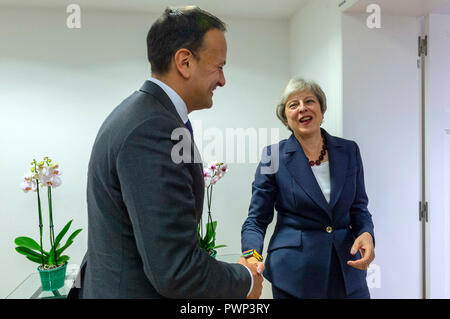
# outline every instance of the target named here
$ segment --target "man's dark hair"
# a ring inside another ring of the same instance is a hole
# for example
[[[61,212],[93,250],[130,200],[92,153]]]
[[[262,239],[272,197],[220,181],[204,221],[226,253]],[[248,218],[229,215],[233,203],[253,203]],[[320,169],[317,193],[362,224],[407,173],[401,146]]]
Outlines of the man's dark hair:
[[[209,13],[194,6],[190,6],[179,8],[167,8],[161,17],[159,17],[149,30],[147,37],[147,45],[148,59],[151,65],[152,72],[159,74],[164,74],[168,71],[171,60],[175,53],[181,48],[185,48],[191,51],[195,56],[202,45],[204,36],[206,32],[212,29],[217,29],[224,32],[226,31],[226,25],[220,19]]]

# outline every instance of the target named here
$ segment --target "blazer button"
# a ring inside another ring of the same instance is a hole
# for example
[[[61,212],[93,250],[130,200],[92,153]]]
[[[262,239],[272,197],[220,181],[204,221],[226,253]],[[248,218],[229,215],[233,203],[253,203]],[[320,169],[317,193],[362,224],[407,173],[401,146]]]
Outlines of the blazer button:
[[[332,233],[333,232],[333,228],[330,226],[326,227],[327,234],[328,233]]]

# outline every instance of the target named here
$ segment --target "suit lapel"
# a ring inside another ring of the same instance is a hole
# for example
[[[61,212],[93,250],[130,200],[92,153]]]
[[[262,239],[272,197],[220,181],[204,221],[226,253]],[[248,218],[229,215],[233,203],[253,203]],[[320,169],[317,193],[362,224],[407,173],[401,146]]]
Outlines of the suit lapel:
[[[150,94],[156,98],[164,108],[166,108],[173,117],[179,124],[182,127],[187,128],[183,122],[176,109],[174,105],[163,89],[156,84],[150,81],[145,81],[140,90],[141,91]],[[200,153],[194,141],[190,144],[194,146],[193,147],[192,152],[195,163],[199,163],[199,165],[196,165],[198,170],[199,168],[202,175],[203,175],[202,161]]]
[[[331,220],[332,216],[331,210],[318,184],[306,157],[302,148],[293,133],[287,141],[286,155],[287,155],[286,163],[289,173],[296,182],[305,192],[311,199],[315,203],[328,215]]]
[[[348,164],[348,156],[343,146],[337,139],[330,135],[324,130],[322,128],[322,132],[326,138],[328,150],[328,155],[330,171],[331,188],[330,201],[329,206],[332,210],[336,203],[339,198],[345,181],[347,168]]]
[[[179,124],[181,127],[185,127],[185,126],[174,105],[168,96],[161,87],[160,87],[156,84],[152,82],[147,80],[148,81],[145,81],[140,90],[141,91],[149,94],[156,98],[164,108],[166,108],[172,116]]]
[[[154,83],[150,81],[145,81],[140,90],[141,91],[151,95],[157,99],[164,108],[166,108],[172,117],[178,122],[180,127],[187,128],[183,122],[176,109],[174,105],[168,96],[161,87]],[[197,194],[199,208],[197,213],[201,216],[204,196],[204,188],[203,169],[201,156],[194,141],[191,144],[191,153],[193,161],[194,177],[194,184],[195,188],[201,188],[193,192]]]

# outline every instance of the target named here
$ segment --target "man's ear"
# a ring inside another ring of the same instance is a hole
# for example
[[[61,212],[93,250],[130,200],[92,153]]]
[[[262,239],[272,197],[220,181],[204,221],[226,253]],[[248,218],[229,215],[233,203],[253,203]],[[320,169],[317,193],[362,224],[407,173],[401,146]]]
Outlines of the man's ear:
[[[183,78],[188,79],[191,77],[191,64],[194,57],[191,51],[187,49],[183,48],[181,48],[175,53],[174,58],[174,62],[176,69]]]

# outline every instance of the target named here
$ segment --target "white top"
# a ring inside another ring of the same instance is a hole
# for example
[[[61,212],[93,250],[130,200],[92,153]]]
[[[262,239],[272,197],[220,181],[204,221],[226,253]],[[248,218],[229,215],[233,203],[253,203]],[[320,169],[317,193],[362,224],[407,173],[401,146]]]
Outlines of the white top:
[[[321,189],[324,196],[328,203],[330,202],[331,185],[330,178],[330,174],[329,161],[325,161],[327,162],[322,162],[321,165],[317,166],[316,165],[312,166],[312,171]]]

